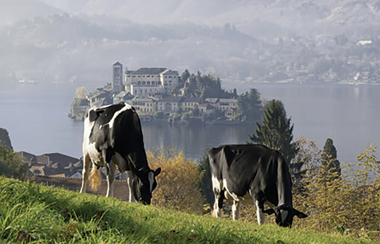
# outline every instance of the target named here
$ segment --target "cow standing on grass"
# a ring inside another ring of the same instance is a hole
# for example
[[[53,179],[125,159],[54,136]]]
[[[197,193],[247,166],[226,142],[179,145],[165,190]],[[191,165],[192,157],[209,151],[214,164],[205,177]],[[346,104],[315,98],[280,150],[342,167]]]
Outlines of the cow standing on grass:
[[[133,107],[124,103],[121,103],[113,105],[90,109],[86,115],[84,123],[83,162],[83,175],[81,193],[86,192],[87,181],[90,180],[90,185],[92,189],[96,191],[101,182],[101,177],[99,167],[105,166],[107,173],[107,185],[108,185],[106,197],[113,196],[116,166],[117,166],[120,172],[127,172],[127,182],[129,189],[129,202],[141,202],[145,204],[150,204],[152,196],[152,192],[155,188],[157,184],[155,178],[160,172],[160,167],[155,172],[149,168],[143,141],[143,137],[139,118]],[[91,161],[94,164],[90,173],[90,169]]]
[[[265,224],[265,213],[270,214],[274,213],[277,224],[284,227],[291,227],[294,215],[300,218],[306,218],[307,215],[293,208],[292,204],[291,179],[288,167],[283,157],[279,152],[262,145],[244,144],[246,145],[224,145],[217,148],[210,149],[208,153],[212,180],[212,185],[215,198],[213,213],[214,217],[220,217],[222,213],[223,200],[233,201],[232,212],[234,221],[240,218],[240,213],[241,203],[255,203],[257,212],[258,224]],[[264,204],[270,206],[270,209],[264,210]]]

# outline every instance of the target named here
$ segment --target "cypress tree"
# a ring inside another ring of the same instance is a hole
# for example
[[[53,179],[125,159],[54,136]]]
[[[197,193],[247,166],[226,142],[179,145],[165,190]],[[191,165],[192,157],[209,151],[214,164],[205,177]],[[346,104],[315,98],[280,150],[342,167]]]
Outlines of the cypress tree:
[[[332,178],[331,180],[338,179],[341,175],[341,169],[339,160],[337,158],[337,152],[336,148],[333,144],[333,140],[329,138],[326,141],[323,149],[322,158],[321,160],[323,165],[327,165],[330,170],[330,172],[338,174],[337,175],[337,176]]]

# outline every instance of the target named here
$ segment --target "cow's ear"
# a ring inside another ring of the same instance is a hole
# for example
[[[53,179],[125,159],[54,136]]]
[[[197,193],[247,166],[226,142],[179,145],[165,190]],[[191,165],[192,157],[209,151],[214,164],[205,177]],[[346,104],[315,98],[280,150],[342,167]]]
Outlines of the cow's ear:
[[[271,209],[264,210],[263,212],[269,215],[273,214],[274,212],[275,214],[275,210],[271,208]]]
[[[156,176],[160,174],[161,172],[161,168],[159,168],[154,171],[154,176]]]
[[[293,209],[294,215],[298,217],[299,218],[305,218],[309,216],[305,214],[304,213],[299,211],[295,209]]]

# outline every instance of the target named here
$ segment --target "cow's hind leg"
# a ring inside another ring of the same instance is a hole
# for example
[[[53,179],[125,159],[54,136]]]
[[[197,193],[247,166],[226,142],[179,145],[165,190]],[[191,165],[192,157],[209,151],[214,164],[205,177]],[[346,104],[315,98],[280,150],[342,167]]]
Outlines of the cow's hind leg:
[[[106,197],[113,197],[114,189],[115,178],[116,168],[115,164],[111,161],[108,165],[109,168],[107,170],[107,192]]]
[[[217,217],[222,217],[222,212],[224,196],[224,191],[217,193],[214,192],[215,197],[214,208],[213,206],[212,216]]]
[[[260,204],[258,200],[256,200],[255,203],[256,207],[257,219],[259,225],[261,225],[265,223],[266,217],[265,213],[262,211],[263,207],[264,206],[260,206]]]
[[[84,193],[86,192],[87,182],[89,177],[90,171],[91,160],[90,159],[88,154],[85,154],[83,158],[83,163],[82,180],[82,185],[80,191],[80,193]]]
[[[238,220],[240,218],[241,202],[239,201],[233,201],[232,210],[233,220]]]
[[[115,176],[116,170],[116,166],[114,162],[113,161],[114,152],[113,151],[111,148],[107,148],[109,149],[102,150],[102,153],[103,159],[105,163],[107,174],[107,190],[106,197],[113,197],[114,187]]]

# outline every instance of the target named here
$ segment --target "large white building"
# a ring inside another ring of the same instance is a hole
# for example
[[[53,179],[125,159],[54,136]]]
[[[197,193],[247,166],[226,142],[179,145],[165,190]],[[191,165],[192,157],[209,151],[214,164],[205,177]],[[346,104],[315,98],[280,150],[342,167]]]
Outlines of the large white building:
[[[126,70],[125,75],[125,88],[126,92],[130,92],[133,96],[137,96],[141,98],[147,97],[149,93],[156,91],[163,93],[167,93],[169,92],[178,85],[178,71],[172,71],[166,68],[140,68],[140,69],[133,71]]]

